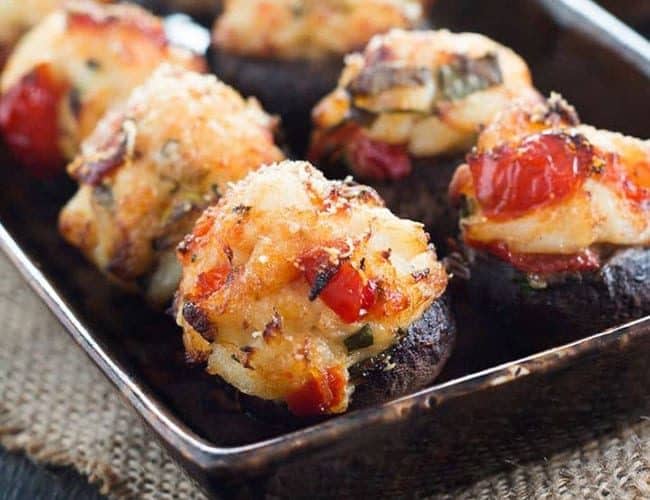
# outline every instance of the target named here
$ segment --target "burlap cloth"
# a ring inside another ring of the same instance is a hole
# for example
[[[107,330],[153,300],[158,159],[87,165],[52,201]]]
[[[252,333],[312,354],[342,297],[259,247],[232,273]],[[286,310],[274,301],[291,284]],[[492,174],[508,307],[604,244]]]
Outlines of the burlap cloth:
[[[21,450],[37,461],[75,467],[106,494],[113,497],[162,498],[203,498],[202,494],[157,444],[132,411],[122,401],[117,393],[31,291],[5,257],[0,253],[0,435],[0,444],[11,450]],[[449,497],[474,498],[602,497],[615,498],[650,498],[650,421],[644,420],[619,432],[550,458],[516,468],[510,472],[488,478],[462,490],[450,493]]]

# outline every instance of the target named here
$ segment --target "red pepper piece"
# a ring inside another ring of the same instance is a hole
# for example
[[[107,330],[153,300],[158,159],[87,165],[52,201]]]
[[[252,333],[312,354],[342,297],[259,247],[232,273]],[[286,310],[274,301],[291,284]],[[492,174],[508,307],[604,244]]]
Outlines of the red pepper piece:
[[[301,260],[301,265],[304,271],[304,275],[312,289],[311,299],[319,298],[342,319],[348,323],[356,322],[363,314],[363,310],[368,311],[376,302],[376,286],[371,282],[364,283],[364,279],[358,270],[347,261],[343,262],[337,265],[331,262],[329,254],[320,248],[306,254]]]

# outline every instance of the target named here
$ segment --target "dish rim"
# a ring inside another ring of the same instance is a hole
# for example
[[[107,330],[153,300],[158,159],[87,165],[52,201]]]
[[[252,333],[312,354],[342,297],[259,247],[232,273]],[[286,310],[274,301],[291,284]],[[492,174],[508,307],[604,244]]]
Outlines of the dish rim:
[[[617,343],[626,343],[636,337],[650,333],[650,315],[601,332],[579,340],[428,387],[414,393],[386,403],[336,416],[329,420],[271,438],[248,444],[229,447],[215,445],[198,435],[168,411],[155,395],[138,384],[95,340],[90,332],[75,315],[66,301],[0,222],[0,247],[32,288],[81,347],[157,435],[172,447],[204,469],[208,470],[248,468],[252,466],[262,468],[289,456],[294,452],[320,448],[332,441],[370,425],[395,423],[404,418],[406,414],[418,410],[431,410],[442,403],[476,391],[480,387],[493,387],[541,372],[554,372],[586,355],[597,353]]]

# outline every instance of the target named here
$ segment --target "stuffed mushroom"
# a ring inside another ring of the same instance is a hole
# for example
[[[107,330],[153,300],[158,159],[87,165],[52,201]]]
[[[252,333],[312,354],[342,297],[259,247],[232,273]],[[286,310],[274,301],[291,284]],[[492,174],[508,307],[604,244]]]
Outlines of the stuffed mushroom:
[[[385,32],[392,28],[411,28],[423,23],[423,8],[419,0],[322,0],[225,0],[223,13],[216,22],[213,32],[213,46],[211,60],[215,72],[225,81],[233,85],[245,94],[257,96],[266,108],[281,115],[296,149],[304,149],[308,136],[309,111],[335,85],[346,53],[362,48],[374,34]]]
[[[362,53],[349,55],[337,87],[316,106],[313,112],[314,130],[308,157],[313,163],[335,175],[348,171],[374,186],[397,214],[423,222],[431,232],[437,245],[454,232],[455,218],[449,211],[446,194],[456,163],[445,157],[467,150],[473,145],[480,127],[488,122],[516,96],[534,92],[529,71],[524,61],[511,50],[479,34],[438,31],[394,31],[374,37]]]
[[[91,133],[97,122],[109,107],[127,98],[132,89],[143,82],[159,64],[166,61],[192,69],[203,70],[204,60],[189,52],[170,46],[160,20],[139,7],[124,5],[103,5],[91,2],[71,2],[48,16],[22,39],[8,60],[0,81],[0,129],[7,145],[18,161],[38,174],[57,173],[77,151],[81,141]]]
[[[347,181],[329,181],[306,162],[285,162],[260,168],[232,187],[216,206],[209,207],[177,249],[184,272],[174,305],[189,360],[207,362],[207,372],[217,375],[246,395],[279,403],[298,417],[339,413],[351,407],[400,396],[432,382],[451,353],[455,329],[444,294],[448,277],[420,224],[395,217],[384,205],[373,189]]]
[[[206,206],[217,201],[230,183],[239,179],[262,164],[281,160],[284,156],[274,143],[273,136],[277,120],[265,113],[254,99],[245,100],[235,91],[212,76],[203,75],[164,64],[141,86],[135,89],[125,104],[110,112],[101,120],[95,131],[82,145],[81,152],[68,167],[69,174],[80,183],[79,190],[60,213],[59,230],[66,240],[79,249],[104,272],[127,288],[144,291],[152,302],[161,304],[170,299],[178,283],[180,270],[175,257],[175,248]]]
[[[516,336],[527,336],[523,332],[539,331],[545,347],[563,340],[575,339],[650,313],[650,142],[579,124],[574,110],[556,94],[546,101],[517,103],[498,117],[480,136],[477,147],[455,174],[449,195],[460,206],[462,239],[470,272],[469,286],[474,298],[515,328]]]

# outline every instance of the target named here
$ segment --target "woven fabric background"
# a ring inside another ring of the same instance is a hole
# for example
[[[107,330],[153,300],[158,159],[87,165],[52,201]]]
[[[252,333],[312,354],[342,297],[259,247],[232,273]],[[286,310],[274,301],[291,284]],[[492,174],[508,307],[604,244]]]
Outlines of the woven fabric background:
[[[124,404],[115,390],[67,334],[18,274],[5,257],[0,253],[0,423],[0,444],[11,450],[22,450],[37,461],[73,466],[99,487],[103,493],[116,498],[204,498],[196,486],[153,440],[132,410]],[[448,498],[650,498],[650,419],[645,419],[621,432],[584,444],[581,448],[568,451],[481,481],[467,488],[449,493]]]

